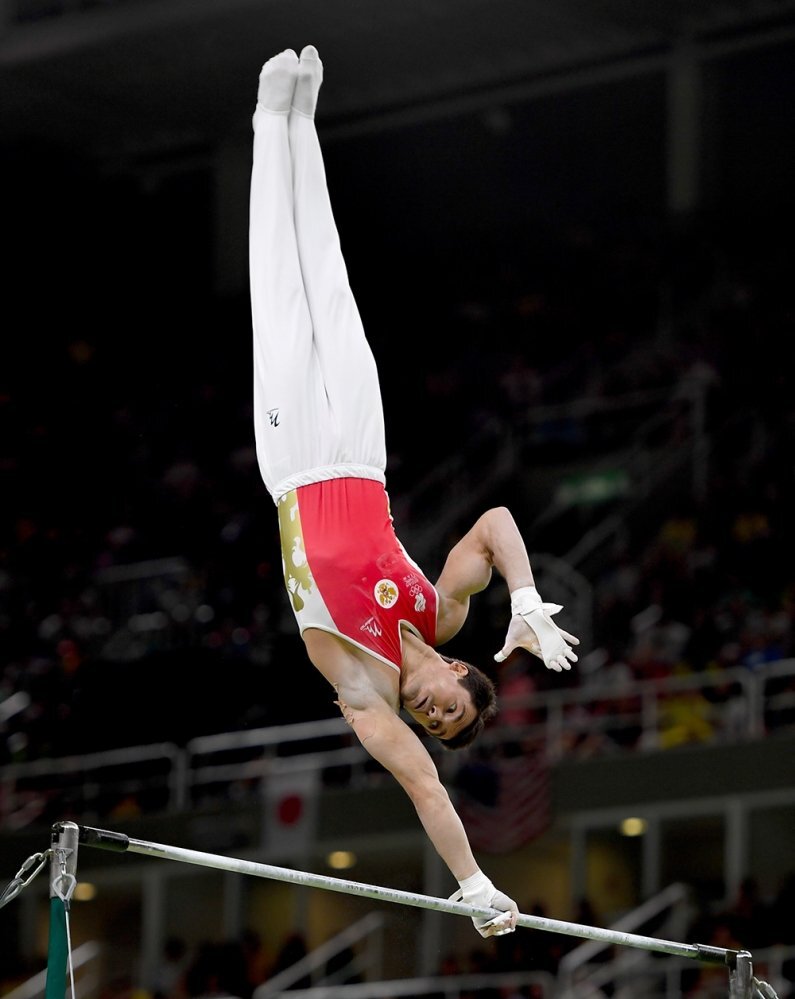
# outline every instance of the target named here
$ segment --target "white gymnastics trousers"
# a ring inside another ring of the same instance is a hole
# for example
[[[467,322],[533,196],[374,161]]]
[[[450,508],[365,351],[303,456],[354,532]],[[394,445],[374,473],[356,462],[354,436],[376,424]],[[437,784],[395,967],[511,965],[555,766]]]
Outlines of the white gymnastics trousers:
[[[254,146],[250,201],[250,286],[253,332],[255,438],[261,475],[274,501],[298,486],[327,479],[354,476],[384,481],[386,458],[383,411],[377,370],[350,286],[331,207],[320,145],[313,119],[293,110],[289,115],[270,112],[258,105],[254,115]]]

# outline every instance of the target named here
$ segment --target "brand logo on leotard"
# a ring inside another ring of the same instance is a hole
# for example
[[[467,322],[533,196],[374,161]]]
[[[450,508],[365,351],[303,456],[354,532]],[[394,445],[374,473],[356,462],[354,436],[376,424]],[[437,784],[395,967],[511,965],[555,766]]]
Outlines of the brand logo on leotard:
[[[415,598],[415,602],[414,609],[416,613],[424,612],[426,608],[426,601],[424,596],[422,593],[418,593]]]
[[[397,586],[392,580],[384,578],[378,581],[374,588],[374,597],[382,608],[389,609],[397,602],[399,594]]]
[[[279,426],[279,408],[274,408],[266,411],[271,426],[275,427]]]
[[[375,637],[380,637],[382,634],[382,630],[376,621],[374,617],[370,617],[360,628],[361,631],[365,631]]]

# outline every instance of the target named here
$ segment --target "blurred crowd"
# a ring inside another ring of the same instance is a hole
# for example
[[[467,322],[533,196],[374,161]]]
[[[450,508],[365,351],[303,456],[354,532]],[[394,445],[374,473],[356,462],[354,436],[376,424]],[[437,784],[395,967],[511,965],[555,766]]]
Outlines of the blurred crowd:
[[[617,511],[623,524],[583,570],[594,587],[593,632],[579,669],[560,679],[521,659],[504,668],[505,692],[533,693],[568,684],[619,688],[623,680],[762,667],[793,654],[795,581],[791,563],[795,414],[787,356],[795,312],[786,266],[786,242],[702,222],[681,233],[566,231],[543,246],[506,247],[491,265],[462,251],[418,321],[415,302],[378,309],[372,288],[358,296],[382,376],[389,449],[388,488],[415,525],[423,509],[411,505],[411,488],[450,455],[441,455],[431,428],[453,421],[463,446],[488,427],[499,437],[518,434],[522,481],[502,485],[487,499],[510,504],[522,528],[536,523],[521,484],[538,476],[551,478],[596,456],[622,455],[632,446],[638,411],[620,406],[592,418],[571,410],[526,423],[538,407],[615,400],[646,392],[652,414],[666,414],[654,454],[692,447],[693,398],[702,400],[700,449],[667,484],[626,508],[627,490],[598,502],[576,505],[526,534],[529,548],[563,555],[592,527]],[[334,715],[325,686],[307,665],[283,591],[276,517],[258,474],[251,421],[249,322],[246,301],[218,300],[187,316],[192,342],[165,344],[156,323],[137,348],[93,329],[56,337],[44,369],[20,362],[0,397],[3,423],[0,484],[8,512],[0,529],[0,762],[129,745]],[[500,644],[505,620],[494,598],[488,615],[473,615],[458,654],[487,665]],[[670,744],[704,737],[698,704],[671,702]],[[422,362],[398,349],[413,307],[412,335],[423,340]],[[413,551],[430,577],[441,569]],[[629,500],[642,491],[641,482],[629,482]],[[771,723],[791,724],[792,710]]]
[[[660,447],[690,447],[684,404],[696,384],[705,402],[701,479],[690,470],[661,495],[646,495],[586,570],[594,589],[593,641],[570,676],[552,675],[521,655],[503,666],[497,678],[505,705],[500,724],[520,727],[535,720],[523,699],[564,686],[593,689],[588,711],[614,712],[625,681],[697,674],[716,677],[731,667],[755,673],[794,653],[795,581],[791,562],[795,415],[787,353],[795,309],[780,246],[699,229],[655,241],[625,234],[566,233],[549,255],[478,270],[461,262],[459,285],[445,289],[426,316],[439,335],[421,367],[391,348],[406,317],[396,309],[368,325],[381,368],[390,450],[389,491],[404,496],[443,459],[425,428],[454,419],[465,442],[489,424],[508,435],[537,407],[662,391],[668,419]],[[0,762],[63,754],[334,715],[324,684],[308,668],[283,591],[276,518],[258,474],[253,444],[246,309],[242,302],[225,302],[200,320],[209,328],[234,329],[222,350],[203,339],[188,362],[164,352],[125,371],[125,359],[97,337],[63,336],[46,371],[30,374],[0,397],[0,412],[11,432],[3,434],[0,474],[9,512],[0,531],[0,730]],[[255,987],[306,952],[301,935],[292,935],[278,955],[266,955],[255,932],[238,940],[192,948],[170,940],[151,999],[250,998]],[[521,438],[523,476],[555,475],[589,456],[625,452],[636,415],[620,408],[598,419],[550,417]],[[690,935],[708,944],[758,948],[795,943],[790,932],[791,882],[772,900],[760,900],[751,884],[726,911],[700,916]],[[439,973],[556,969],[568,945],[556,936],[519,934],[444,960]],[[626,495],[563,512],[526,539],[531,549],[565,554],[586,531],[623,506]],[[726,695],[717,681],[710,689],[669,699],[664,746],[711,737],[709,704]],[[463,634],[468,659],[490,664],[505,625],[498,596]],[[568,751],[587,753],[638,746],[640,732],[628,726],[580,737],[573,723]],[[509,502],[522,527],[539,514],[521,509],[522,493],[515,484],[494,491],[493,502]],[[713,995],[709,969],[693,969],[684,993],[700,999]],[[787,700],[770,727],[794,723]],[[356,969],[337,968],[340,981],[357,981]],[[599,922],[598,914],[580,913],[583,922]],[[408,502],[405,515],[421,516]]]

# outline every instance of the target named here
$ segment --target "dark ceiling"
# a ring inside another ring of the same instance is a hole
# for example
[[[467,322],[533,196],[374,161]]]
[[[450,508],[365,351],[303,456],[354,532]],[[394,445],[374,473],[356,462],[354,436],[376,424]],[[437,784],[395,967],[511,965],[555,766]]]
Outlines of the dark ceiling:
[[[469,102],[525,93],[563,79],[666,58],[677,43],[690,40],[706,51],[795,35],[794,0],[449,0],[126,0],[110,3],[50,0],[43,16],[44,0],[19,0],[6,4],[6,24],[0,42],[0,130],[4,144],[43,139],[98,157],[135,156],[150,150],[212,144],[243,135],[252,110],[259,67],[267,57],[282,48],[316,44],[327,68],[322,103],[324,126],[341,131],[372,130],[394,121],[446,113]]]

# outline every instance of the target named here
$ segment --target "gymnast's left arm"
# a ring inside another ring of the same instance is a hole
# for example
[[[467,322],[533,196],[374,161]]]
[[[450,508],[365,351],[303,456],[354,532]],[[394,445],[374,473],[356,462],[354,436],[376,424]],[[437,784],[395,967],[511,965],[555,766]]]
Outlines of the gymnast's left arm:
[[[440,598],[440,610],[437,637],[440,644],[448,640],[461,628],[467,615],[470,597],[486,588],[494,568],[504,577],[511,594],[511,619],[503,648],[494,657],[501,662],[516,648],[523,647],[543,660],[547,667],[555,671],[568,670],[577,657],[571,646],[580,643],[576,637],[560,629],[551,618],[562,609],[560,605],[544,603],[537,591],[526,546],[513,517],[506,507],[497,507],[489,510],[481,516],[472,528],[452,549],[436,585]]]

